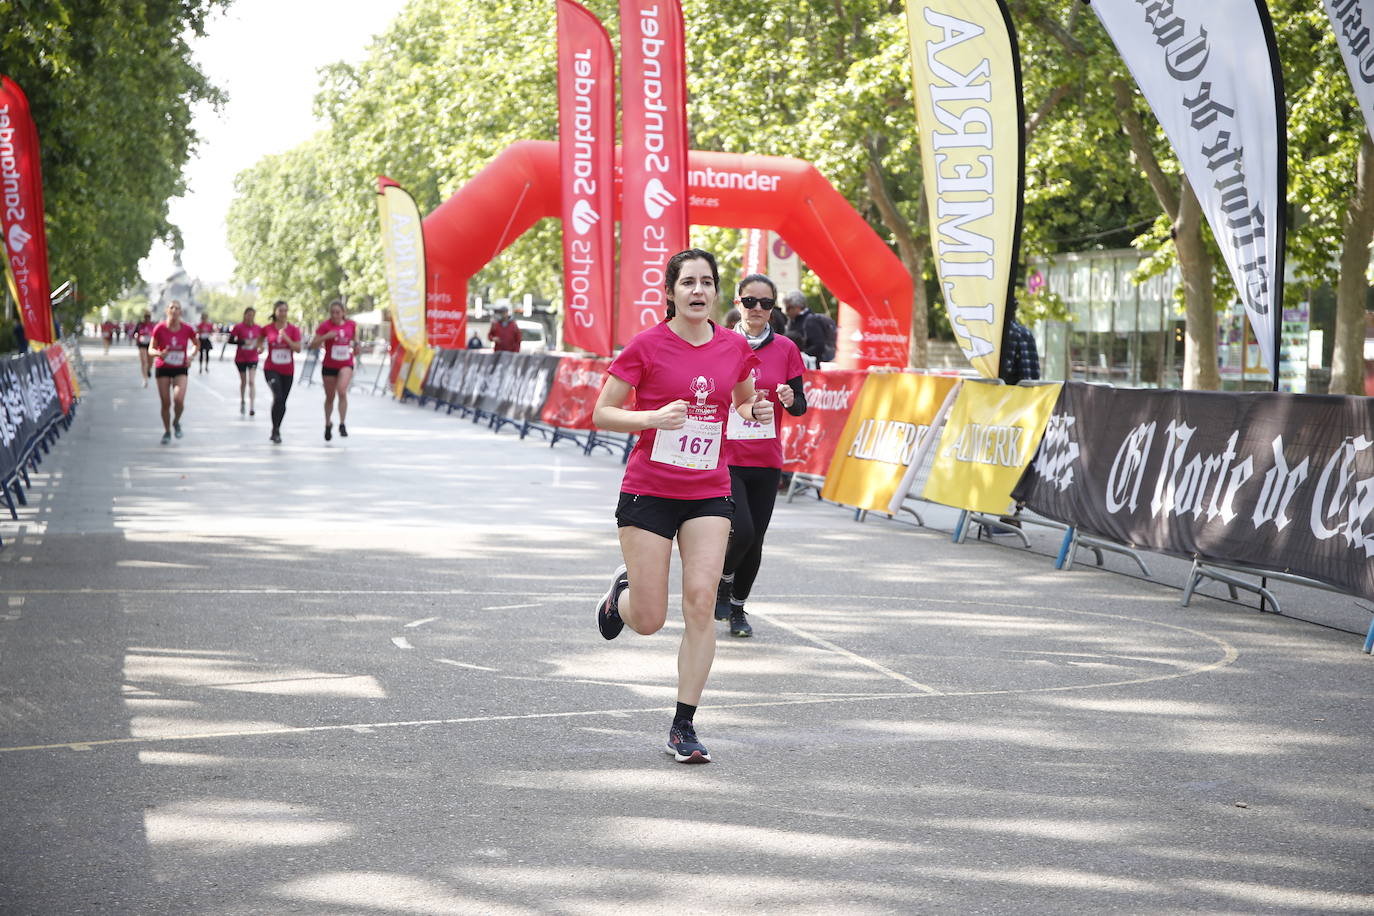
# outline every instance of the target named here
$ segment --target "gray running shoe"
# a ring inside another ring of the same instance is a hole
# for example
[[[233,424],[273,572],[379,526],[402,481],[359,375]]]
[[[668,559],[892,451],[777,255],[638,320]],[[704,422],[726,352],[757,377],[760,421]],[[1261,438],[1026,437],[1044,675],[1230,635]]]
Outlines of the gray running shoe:
[[[750,637],[754,634],[752,627],[742,606],[736,605],[731,608],[729,619],[731,635],[735,637]]]

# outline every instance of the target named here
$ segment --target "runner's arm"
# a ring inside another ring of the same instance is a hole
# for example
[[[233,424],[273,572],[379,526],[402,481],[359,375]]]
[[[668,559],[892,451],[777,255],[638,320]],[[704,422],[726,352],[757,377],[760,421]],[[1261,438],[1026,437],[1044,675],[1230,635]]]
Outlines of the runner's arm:
[[[679,399],[656,410],[626,410],[622,406],[632,390],[630,384],[615,376],[608,376],[597,400],[593,413],[593,422],[597,428],[612,432],[637,433],[647,429],[679,429],[686,423],[686,401]]]
[[[784,405],[788,413],[793,416],[800,416],[806,413],[807,407],[802,376],[796,376],[786,381],[786,387],[790,388],[793,394],[792,404]],[[779,386],[780,389],[785,386]]]

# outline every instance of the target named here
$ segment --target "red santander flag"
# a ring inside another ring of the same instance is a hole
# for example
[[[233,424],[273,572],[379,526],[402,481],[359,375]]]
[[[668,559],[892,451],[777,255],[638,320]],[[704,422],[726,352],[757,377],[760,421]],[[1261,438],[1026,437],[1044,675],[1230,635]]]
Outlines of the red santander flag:
[[[557,0],[559,127],[564,276],[564,339],[567,344],[604,356],[611,356],[613,344],[615,236],[614,229],[614,183],[615,124],[614,59],[610,38],[600,20],[575,0]]]
[[[621,344],[662,319],[664,303],[664,268],[668,257],[689,246],[687,166],[688,139],[686,113],[687,100],[683,19],[679,0],[620,0],[623,170],[618,339]]]
[[[7,77],[0,77],[0,229],[3,233],[3,247],[8,267],[15,284],[14,293],[19,304],[25,335],[31,343],[52,343],[54,338],[50,299],[50,285],[37,130],[31,116],[27,98],[20,87]]]

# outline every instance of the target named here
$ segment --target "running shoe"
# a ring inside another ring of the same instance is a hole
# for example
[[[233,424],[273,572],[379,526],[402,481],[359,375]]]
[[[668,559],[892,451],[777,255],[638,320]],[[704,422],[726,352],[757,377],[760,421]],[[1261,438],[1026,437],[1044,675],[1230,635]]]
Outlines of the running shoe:
[[[624,622],[619,616],[617,604],[619,596],[628,585],[627,568],[623,563],[615,571],[609,588],[597,606],[597,625],[602,636],[607,640],[617,638],[624,626]]]
[[[341,421],[339,425],[339,435],[342,437],[347,437],[348,433],[345,424]]]
[[[733,581],[728,581],[722,578],[718,585],[714,614],[715,620],[728,620],[731,615],[731,597]]]
[[[248,414],[251,418],[251,416],[255,416],[255,411],[254,409],[250,407]]]
[[[752,627],[742,606],[733,606],[729,618],[731,635],[735,637],[751,637],[753,633]]]
[[[160,440],[162,445],[170,444],[172,438],[170,433],[164,432]]]
[[[325,427],[324,436],[325,441],[332,441],[332,423],[327,423]]]
[[[710,763],[711,759],[708,751],[698,740],[691,722],[674,722],[669,732],[666,749],[667,753],[673,754],[677,762],[693,764]]]
[[[279,431],[274,429],[271,433],[269,438],[271,442],[277,444],[281,444],[282,440]]]
[[[241,400],[240,407],[240,412],[242,416],[246,411],[246,407],[245,403]]]
[[[173,427],[175,437],[179,439],[183,435],[181,427],[178,420],[178,422],[174,422]]]

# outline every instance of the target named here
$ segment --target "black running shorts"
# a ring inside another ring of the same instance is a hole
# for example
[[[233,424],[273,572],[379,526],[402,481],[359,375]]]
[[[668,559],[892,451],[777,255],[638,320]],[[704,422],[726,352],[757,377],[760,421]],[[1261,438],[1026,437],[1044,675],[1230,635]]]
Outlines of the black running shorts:
[[[161,378],[173,378],[188,375],[188,367],[170,367],[164,366],[162,367],[156,367],[155,372],[156,377]]]
[[[685,521],[700,517],[715,517],[734,518],[734,501],[729,497],[719,497],[691,500],[682,500],[622,492],[617,506],[616,515],[618,527],[633,527],[649,531],[671,540]]]

